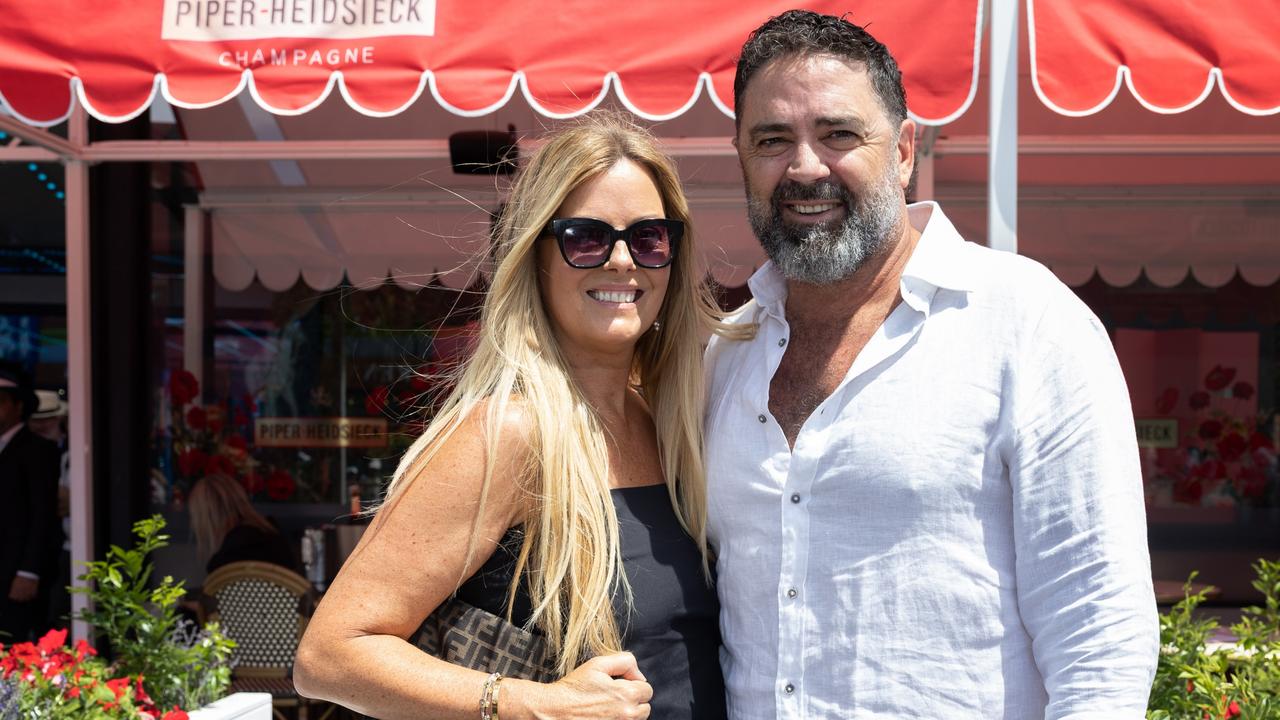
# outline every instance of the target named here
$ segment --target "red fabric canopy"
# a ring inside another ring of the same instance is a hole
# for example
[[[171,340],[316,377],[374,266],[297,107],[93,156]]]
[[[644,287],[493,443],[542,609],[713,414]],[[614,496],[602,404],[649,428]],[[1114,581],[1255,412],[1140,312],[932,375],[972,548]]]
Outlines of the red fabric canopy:
[[[724,113],[731,114],[735,56],[751,28],[795,4],[786,0],[652,0],[624,3],[584,0],[543,3],[514,0],[112,0],[12,0],[6,4],[0,41],[0,94],[14,112],[30,124],[49,125],[66,118],[74,90],[95,118],[120,122],[143,112],[158,91],[174,106],[193,108],[219,104],[247,88],[264,108],[280,114],[304,113],[337,89],[356,110],[375,117],[399,113],[428,89],[441,105],[462,116],[496,111],[520,89],[535,109],[553,118],[589,111],[611,86],[628,108],[648,119],[673,118],[688,109],[704,88]],[[903,68],[911,112],[920,122],[947,123],[966,110],[975,92],[981,0],[848,0],[807,3],[813,10],[848,14],[853,21],[866,25],[895,52]]]
[[[1218,86],[1228,102],[1242,112],[1261,116],[1280,112],[1280,5],[1274,0],[1215,0],[1211,3],[1164,0],[1027,0],[1033,79],[1037,93],[1045,104],[1061,114],[1079,116],[1098,112],[1114,99],[1123,81],[1141,104],[1158,113],[1177,113],[1198,105]]]

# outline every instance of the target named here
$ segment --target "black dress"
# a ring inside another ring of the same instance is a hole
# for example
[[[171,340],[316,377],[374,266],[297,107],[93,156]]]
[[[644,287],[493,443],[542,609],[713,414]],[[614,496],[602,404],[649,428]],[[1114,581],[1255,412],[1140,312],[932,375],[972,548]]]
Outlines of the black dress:
[[[206,571],[211,572],[229,563],[243,561],[255,561],[271,563],[301,573],[302,569],[299,561],[288,539],[278,532],[269,531],[250,525],[238,525],[228,532],[219,548],[207,562]]]
[[[723,680],[719,664],[720,636],[718,622],[719,607],[715,589],[706,583],[697,546],[677,521],[665,484],[612,490],[611,494],[619,521],[622,563],[632,590],[632,611],[625,616],[625,599],[616,596],[614,606],[624,648],[635,655],[641,672],[654,690],[650,717],[666,720],[720,720],[726,717]],[[513,528],[506,533],[495,552],[474,576],[460,587],[456,596],[463,601],[497,615],[505,616],[507,594],[514,570],[515,559],[523,539],[519,528]],[[512,622],[525,624],[531,612],[530,599],[521,587],[512,609]]]

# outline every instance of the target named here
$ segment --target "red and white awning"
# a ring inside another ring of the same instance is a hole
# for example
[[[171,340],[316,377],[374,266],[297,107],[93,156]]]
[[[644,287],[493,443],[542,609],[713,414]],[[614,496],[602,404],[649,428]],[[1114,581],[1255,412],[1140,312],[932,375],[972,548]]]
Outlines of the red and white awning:
[[[337,91],[355,110],[374,117],[398,114],[428,91],[440,105],[461,116],[483,115],[502,107],[519,91],[538,112],[553,119],[581,114],[601,102],[610,89],[638,116],[655,120],[680,116],[705,92],[725,114],[732,114],[732,83],[736,55],[750,30],[795,4],[781,0],[651,0],[629,3],[565,0],[553,4],[515,0],[155,0],[86,3],[79,0],[20,0],[6,4],[0,41],[0,95],[14,113],[31,125],[52,125],[67,117],[74,94],[97,119],[119,123],[144,111],[159,92],[171,105],[183,108],[209,107],[247,91],[263,107],[277,114],[303,114]],[[911,112],[921,123],[944,124],[964,113],[976,91],[982,0],[823,0],[805,5],[871,25],[878,37],[894,49],[904,71]]]
[[[1027,0],[1033,86],[1040,98],[1051,109],[1067,116],[1093,115],[1113,102],[1123,83],[1143,106],[1157,113],[1178,113],[1199,105],[1217,87],[1228,102],[1238,110],[1255,116],[1280,113],[1280,6],[1273,0],[1216,0],[1198,3],[1164,0]]]
[[[435,282],[457,289],[469,287],[488,274],[487,258],[490,216],[481,209],[447,208],[433,210],[334,208],[312,207],[284,212],[236,209],[211,212],[213,275],[220,285],[232,291],[244,290],[256,280],[269,290],[284,291],[301,281],[315,290],[329,290],[346,280],[359,289],[377,287],[389,281],[407,289],[416,289]],[[699,235],[698,266],[723,286],[739,287],[766,258],[750,230],[744,209],[694,201],[690,210]]]

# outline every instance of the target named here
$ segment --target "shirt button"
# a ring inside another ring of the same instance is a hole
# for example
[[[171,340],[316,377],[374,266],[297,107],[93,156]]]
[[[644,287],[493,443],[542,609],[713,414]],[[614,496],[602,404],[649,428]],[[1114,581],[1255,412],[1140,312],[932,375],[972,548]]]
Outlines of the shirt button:
[[[793,599],[797,597],[798,593],[797,589],[793,588],[789,588],[786,593],[787,597]]]
[[[795,689],[793,684],[787,683],[784,688],[785,693],[789,694],[793,694]]]
[[[778,346],[781,347],[785,346],[787,341],[786,338],[783,338],[778,340]]]
[[[800,494],[796,493],[791,495],[790,499],[793,504],[798,504],[801,500]]]
[[[765,415],[761,414],[757,416],[757,418],[759,422],[763,424],[767,422],[767,419]]]

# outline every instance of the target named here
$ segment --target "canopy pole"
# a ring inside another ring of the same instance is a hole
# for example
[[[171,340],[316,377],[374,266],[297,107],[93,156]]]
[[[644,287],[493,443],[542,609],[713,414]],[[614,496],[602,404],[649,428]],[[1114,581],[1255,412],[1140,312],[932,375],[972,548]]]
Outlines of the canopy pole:
[[[186,205],[184,209],[184,273],[183,342],[184,352],[183,367],[199,380],[202,396],[205,390],[204,357],[205,325],[205,279],[204,266],[205,244],[205,211],[197,205]]]
[[[92,451],[92,400],[90,306],[90,272],[89,193],[88,164],[81,160],[68,158],[65,162],[65,228],[66,262],[67,367],[70,404],[68,413],[72,582],[74,587],[86,587],[77,577],[83,572],[86,563],[94,559],[94,547]],[[87,117],[83,109],[77,105],[69,118],[68,134],[72,145],[83,146],[88,137]],[[71,627],[74,639],[93,640],[87,623],[76,619]],[[75,592],[72,596],[73,617],[89,609],[88,596]]]
[[[989,121],[988,186],[988,246],[1017,253],[1017,224],[1018,94],[1018,0],[991,0],[990,5]]]
[[[916,202],[935,200],[935,147],[939,132],[939,128],[935,126],[922,126],[917,138],[916,149],[915,186],[912,199]]]

